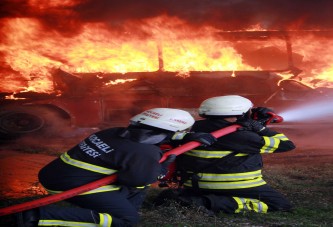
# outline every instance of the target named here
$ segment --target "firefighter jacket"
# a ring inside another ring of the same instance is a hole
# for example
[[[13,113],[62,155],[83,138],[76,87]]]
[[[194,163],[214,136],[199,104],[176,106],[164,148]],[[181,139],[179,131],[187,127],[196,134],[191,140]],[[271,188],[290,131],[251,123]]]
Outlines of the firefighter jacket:
[[[155,135],[151,130],[143,129],[111,128],[94,133],[68,151],[64,153],[58,158],[47,165],[39,171],[39,180],[44,187],[52,193],[57,193],[95,181],[108,175],[117,174],[117,182],[111,185],[107,185],[85,193],[92,193],[106,191],[118,190],[120,185],[132,187],[141,187],[155,182],[161,171],[161,165],[159,162],[162,156],[162,152],[157,145],[151,144],[158,142],[166,136],[155,133],[157,140],[146,139]],[[139,136],[148,134],[150,136]]]
[[[229,190],[250,188],[267,184],[262,178],[262,170],[263,164],[261,154],[266,154],[290,151],[295,148],[294,144],[283,134],[271,130],[267,128],[259,133],[245,130],[239,130],[221,137],[215,143],[208,147],[202,146],[187,152],[177,157],[176,162],[177,170],[180,174],[185,187],[202,190],[210,192],[220,190]],[[231,123],[221,119],[207,119],[197,121],[192,128],[193,131],[208,132],[212,132],[231,125]]]

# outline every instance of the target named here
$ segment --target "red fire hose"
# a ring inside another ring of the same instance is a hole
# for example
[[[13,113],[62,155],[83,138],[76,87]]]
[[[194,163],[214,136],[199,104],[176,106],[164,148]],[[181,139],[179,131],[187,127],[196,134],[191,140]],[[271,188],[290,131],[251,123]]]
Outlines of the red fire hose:
[[[97,188],[114,182],[117,180],[117,176],[116,174],[108,176],[96,181],[66,191],[61,193],[48,196],[43,198],[28,202],[7,207],[0,209],[0,216],[8,215],[11,214],[27,210],[57,202],[63,200],[73,197],[77,195]],[[194,141],[192,141],[173,149],[165,153],[162,157],[159,162],[163,162],[166,158],[168,156],[172,154],[179,155],[183,153],[201,145],[201,143]],[[241,126],[237,125],[232,125],[225,128],[215,131],[211,133],[214,137],[218,138],[225,135],[234,132]]]

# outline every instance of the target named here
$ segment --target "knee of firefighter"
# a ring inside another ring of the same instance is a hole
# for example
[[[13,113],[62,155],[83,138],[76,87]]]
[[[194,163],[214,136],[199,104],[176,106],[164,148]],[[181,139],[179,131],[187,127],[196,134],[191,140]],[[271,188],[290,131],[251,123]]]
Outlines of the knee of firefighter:
[[[137,226],[139,222],[139,213],[138,216],[125,216],[119,217],[111,216],[111,220],[109,219],[105,219],[105,216],[104,219],[100,219],[99,225],[97,226]],[[103,213],[102,215],[104,215]],[[109,225],[110,224],[112,225]]]
[[[227,213],[234,213],[235,209],[237,209],[237,204],[233,198],[231,197],[218,195],[212,194],[211,194],[203,196],[208,200],[208,204],[209,204],[207,208],[215,212],[216,213],[220,212]]]
[[[268,209],[268,205],[265,203],[259,200],[255,199],[247,198],[233,197],[233,198],[236,202],[238,207],[235,211],[235,213],[245,212],[247,211],[251,211],[259,213],[267,213]]]

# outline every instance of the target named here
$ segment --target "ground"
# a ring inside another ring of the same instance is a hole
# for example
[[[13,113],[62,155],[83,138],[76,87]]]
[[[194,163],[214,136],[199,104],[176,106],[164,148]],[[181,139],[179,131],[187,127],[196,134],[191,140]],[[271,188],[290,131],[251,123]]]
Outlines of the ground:
[[[0,145],[0,189],[1,199],[14,198],[20,198],[30,196],[39,195],[45,193],[38,183],[37,175],[40,168],[56,158],[60,154],[74,145],[87,135],[83,133],[79,136],[67,138],[55,139],[50,138],[46,140],[35,138],[27,138]],[[298,165],[320,165],[324,163],[333,163],[333,142],[331,138],[333,138],[333,130],[331,126],[326,124],[312,125],[285,125],[277,127],[272,124],[272,129],[284,132],[290,139],[294,141],[297,146],[296,150],[290,152],[272,155],[264,155],[265,165],[283,165],[287,166]]]
[[[268,175],[267,179],[273,187],[278,188],[288,196],[297,207],[296,212],[286,216],[285,214],[269,215],[264,217],[255,215],[236,217],[222,216],[218,218],[209,219],[209,216],[205,219],[198,215],[196,210],[184,210],[178,207],[170,206],[157,211],[155,207],[150,207],[149,199],[142,215],[142,226],[152,226],[152,222],[157,224],[153,226],[168,226],[172,223],[177,223],[172,226],[204,226],[208,223],[215,223],[215,226],[280,226],[282,218],[286,226],[303,226],[302,223],[309,223],[304,226],[332,226],[327,224],[332,222],[332,218],[329,218],[332,209],[330,205],[332,183],[330,179],[333,160],[333,143],[331,139],[333,134],[333,128],[328,124],[312,125],[285,125],[279,128],[272,126],[275,130],[285,133],[290,139],[294,141],[297,147],[295,151],[271,155],[264,155],[264,174]],[[8,143],[0,144],[0,204],[2,208],[16,204],[25,205],[24,201],[35,201],[34,197],[47,194],[38,182],[37,173],[45,165],[86,137],[88,133],[84,133],[79,136],[63,138],[45,138],[37,136],[18,140]],[[0,226],[8,227],[15,226],[14,215],[0,216]],[[148,197],[153,197],[160,188],[152,188]],[[175,218],[170,218],[170,210]],[[314,202],[318,208],[313,210]],[[178,225],[184,221],[185,225]]]

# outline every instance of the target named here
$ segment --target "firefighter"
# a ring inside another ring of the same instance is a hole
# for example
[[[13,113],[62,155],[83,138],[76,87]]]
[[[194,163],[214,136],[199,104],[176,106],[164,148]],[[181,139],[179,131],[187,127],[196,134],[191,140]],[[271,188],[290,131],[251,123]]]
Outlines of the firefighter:
[[[19,213],[18,218],[19,226],[103,226],[107,227],[122,226],[135,226],[139,220],[138,212],[145,197],[146,190],[150,183],[156,182],[159,175],[164,174],[169,164],[175,159],[175,155],[171,155],[162,163],[158,163],[163,154],[158,144],[180,137],[185,142],[193,140],[208,144],[215,141],[214,137],[208,134],[183,133],[193,125],[195,119],[187,112],[182,110],[167,108],[154,108],[143,112],[131,118],[129,126],[125,128],[121,127],[107,129],[94,133],[50,163],[41,169],[38,175],[40,182],[50,194],[58,193],[78,187],[116,173],[118,178],[115,183],[100,187],[73,197],[67,200],[74,206],[49,205]]]
[[[274,211],[290,211],[292,207],[290,202],[281,194],[269,186],[263,178],[262,173],[263,162],[261,154],[273,154],[293,150],[296,146],[283,134],[269,129],[266,124],[273,110],[263,107],[253,108],[252,102],[246,98],[236,95],[229,95],[225,96],[213,97],[202,102],[198,111],[203,119],[196,121],[192,128],[193,131],[212,132],[237,123],[242,126],[236,131],[221,137],[209,147],[199,147],[176,157],[176,167],[180,175],[182,186],[176,190],[171,189],[165,190],[156,198],[155,205],[162,205],[166,200],[172,199],[189,206],[196,205],[202,207],[205,212],[213,215],[218,212],[231,213],[237,213],[248,211],[263,213]]]

